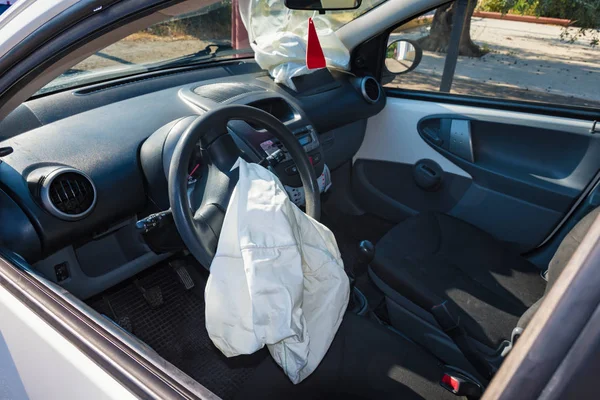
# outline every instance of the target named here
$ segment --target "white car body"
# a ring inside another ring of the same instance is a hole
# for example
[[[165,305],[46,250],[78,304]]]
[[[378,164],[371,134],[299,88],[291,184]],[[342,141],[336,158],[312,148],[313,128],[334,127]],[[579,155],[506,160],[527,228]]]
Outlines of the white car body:
[[[0,397],[13,400],[36,399],[77,399],[85,398],[90,400],[111,399],[132,399],[136,397],[74,345],[5,289],[0,287],[0,319],[2,323],[0,329],[0,378],[4,383],[0,391]]]
[[[59,14],[81,0],[56,0],[46,1],[22,0],[8,8],[10,9],[0,16],[0,29],[3,33],[0,36],[0,58],[8,52],[20,43],[34,31]]]
[[[36,299],[30,292],[20,297],[0,284],[0,398],[15,399],[102,399],[161,398],[160,393],[136,375],[133,367],[129,368],[117,363],[98,341],[91,340],[84,329],[77,331],[72,322],[61,323],[61,315]],[[468,115],[486,120],[510,120],[524,126],[532,125],[557,126],[569,132],[582,135],[591,132],[591,125],[569,118],[531,115],[511,110],[491,110],[441,102],[436,103],[397,98],[391,100],[385,110],[368,122],[368,131],[372,132],[357,151],[355,157],[371,160],[412,164],[423,158],[436,159],[446,171],[470,180],[469,174],[434,150],[418,135],[399,137],[398,132],[411,132],[420,120],[430,114]],[[146,345],[134,338],[108,319],[95,314],[86,320],[80,316],[87,311],[83,304],[61,287],[36,276],[43,284],[43,290],[69,306],[70,317],[91,331],[100,326],[112,336],[106,342],[132,358],[134,352],[139,370],[159,370],[173,380],[159,382],[174,392],[183,388],[198,398],[214,399],[218,397],[166,361]],[[53,20],[71,8],[85,6],[84,12],[95,17],[106,10],[114,0],[17,0],[0,18],[0,61],[6,61],[11,54]],[[23,80],[16,93],[0,106],[0,120],[55,78],[92,54],[140,29],[135,23],[163,21],[190,8],[202,6],[215,0],[186,0],[119,27],[99,38],[94,38],[42,71],[31,80]],[[337,30],[336,34],[349,51],[380,33],[425,11],[443,4],[446,0],[387,0],[382,4]],[[17,62],[9,65],[8,72],[0,70],[0,85],[6,75],[21,67]],[[470,209],[464,208],[458,216],[467,220]],[[10,280],[0,268],[0,282]],[[8,265],[0,253],[0,266]],[[143,388],[146,392],[134,392],[136,385]],[[23,268],[29,276],[36,274]],[[80,342],[68,339],[76,336]]]

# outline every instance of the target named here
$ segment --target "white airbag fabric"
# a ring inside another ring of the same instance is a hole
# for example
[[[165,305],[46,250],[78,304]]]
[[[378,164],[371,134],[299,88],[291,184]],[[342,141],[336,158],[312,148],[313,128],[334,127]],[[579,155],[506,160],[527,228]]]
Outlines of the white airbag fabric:
[[[268,70],[276,83],[283,84],[296,91],[293,78],[315,72],[306,66],[306,54],[308,31],[308,18],[312,16],[326,62],[327,67],[348,71],[350,67],[350,55],[349,51],[338,37],[335,31],[329,15],[319,15],[315,12],[292,10],[288,9],[281,0],[239,0],[239,7],[240,15],[248,33],[250,44],[254,51],[256,63],[263,69]]]
[[[349,298],[349,284],[334,236],[328,228],[306,215],[291,202],[278,178],[266,169],[256,164],[251,164],[239,159],[239,182],[235,188],[227,210],[219,241],[217,252],[212,264],[205,292],[206,306],[206,327],[213,343],[228,357],[253,353],[266,345],[275,361],[279,364],[293,383],[299,383],[315,370],[327,351],[341,323]]]

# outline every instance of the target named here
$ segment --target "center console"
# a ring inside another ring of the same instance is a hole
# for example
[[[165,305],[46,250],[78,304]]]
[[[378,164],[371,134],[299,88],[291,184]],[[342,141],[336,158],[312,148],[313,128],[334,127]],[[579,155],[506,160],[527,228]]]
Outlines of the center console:
[[[271,138],[260,143],[261,150],[268,156],[273,156],[277,151],[281,150],[284,156],[280,162],[273,168],[285,187],[291,200],[298,206],[305,204],[305,196],[304,192],[297,168],[287,150],[279,140],[275,138]],[[323,159],[323,154],[321,150],[317,132],[312,125],[307,125],[302,127],[294,129],[292,132],[304,149],[315,171],[321,193],[327,191],[331,185],[331,175],[329,170]]]

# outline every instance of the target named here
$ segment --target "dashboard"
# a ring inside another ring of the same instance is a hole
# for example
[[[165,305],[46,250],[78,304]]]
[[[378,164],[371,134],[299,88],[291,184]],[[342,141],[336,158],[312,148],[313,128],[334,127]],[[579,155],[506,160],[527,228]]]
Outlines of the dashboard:
[[[0,229],[0,243],[26,259],[40,273],[83,298],[96,294],[170,255],[152,252],[136,228],[138,219],[169,208],[167,176],[173,150],[187,123],[207,111],[224,104],[244,104],[259,108],[273,115],[290,128],[306,151],[325,191],[331,183],[331,172],[352,159],[362,142],[367,119],[380,111],[385,105],[385,97],[381,89],[373,96],[374,85],[379,86],[372,78],[359,78],[346,74],[320,72],[314,83],[305,77],[298,93],[278,85],[252,61],[237,61],[204,68],[181,68],[173,71],[126,78],[33,99],[21,105],[0,123],[0,145],[13,147],[13,153],[3,158],[0,164],[0,210],[3,223]],[[294,164],[280,144],[265,130],[242,121],[230,121],[227,129],[249,161],[258,162],[279,150],[283,150],[283,157],[274,169],[293,200],[300,206],[303,202],[301,183]],[[201,153],[199,149],[189,161],[189,185],[201,182],[203,170]]]

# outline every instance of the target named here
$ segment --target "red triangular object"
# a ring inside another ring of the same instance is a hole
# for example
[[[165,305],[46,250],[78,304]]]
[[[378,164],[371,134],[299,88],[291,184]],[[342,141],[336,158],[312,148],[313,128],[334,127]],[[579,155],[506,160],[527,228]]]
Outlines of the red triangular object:
[[[308,69],[326,68],[326,62],[322,48],[320,44],[316,30],[312,18],[308,18],[308,37],[306,58],[306,62]]]

